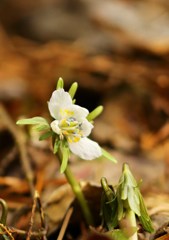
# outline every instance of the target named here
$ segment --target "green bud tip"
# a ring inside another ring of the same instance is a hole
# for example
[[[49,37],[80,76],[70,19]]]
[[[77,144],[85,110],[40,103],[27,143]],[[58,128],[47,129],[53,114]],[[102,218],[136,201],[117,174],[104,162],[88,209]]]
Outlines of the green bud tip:
[[[56,89],[59,89],[64,87],[64,82],[62,78],[60,77],[58,80],[57,84]]]
[[[76,93],[78,87],[78,83],[76,82],[74,82],[71,86],[69,90],[69,93],[72,99],[73,99]]]
[[[123,172],[128,171],[130,171],[129,166],[127,163],[124,163],[123,166]]]
[[[101,180],[101,184],[103,188],[103,189],[107,189],[108,183],[107,184],[107,179],[104,177],[102,177]]]
[[[96,107],[93,111],[89,113],[87,117],[88,121],[92,121],[101,114],[103,110],[103,106],[99,105],[101,106]]]

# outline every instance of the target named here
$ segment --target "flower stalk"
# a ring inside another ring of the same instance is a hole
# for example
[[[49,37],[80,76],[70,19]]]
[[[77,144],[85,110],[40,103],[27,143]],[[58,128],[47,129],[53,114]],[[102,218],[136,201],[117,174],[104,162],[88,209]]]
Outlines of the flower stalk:
[[[82,191],[82,189],[79,183],[72,172],[68,164],[64,172],[65,176],[71,187],[73,192],[75,195],[81,208],[83,215],[85,220],[88,225],[93,225],[94,223],[92,215],[86,200]],[[62,162],[62,155],[60,151],[58,153],[58,157],[61,164]]]

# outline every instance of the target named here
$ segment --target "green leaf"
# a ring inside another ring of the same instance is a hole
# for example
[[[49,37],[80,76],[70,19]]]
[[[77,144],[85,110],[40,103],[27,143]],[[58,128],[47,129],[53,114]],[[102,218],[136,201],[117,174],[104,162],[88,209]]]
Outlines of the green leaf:
[[[117,191],[116,195],[117,195],[118,209],[118,218],[119,222],[123,217],[124,213],[123,201],[121,199],[119,192]]]
[[[144,229],[145,230],[151,233],[154,231],[154,228],[153,228],[151,220],[149,216],[145,205],[144,202],[143,198],[140,192],[140,191],[138,192],[140,203],[140,208],[141,216],[139,216],[139,219]]]
[[[127,186],[137,187],[138,184],[137,183],[129,168],[128,164],[124,163],[123,166],[123,172],[125,180],[125,184],[129,185]]]
[[[118,224],[118,218],[117,205],[117,201],[116,197],[112,202],[107,202],[107,198],[105,194],[105,193],[102,194],[101,203],[101,213],[103,221],[108,229],[109,230],[111,230],[115,228]]]
[[[46,132],[39,137],[40,142],[41,141],[46,139],[52,136],[53,134],[53,132],[51,131],[47,131],[49,132]]]
[[[120,189],[120,196],[122,200],[126,200],[128,196],[128,187],[125,181],[123,181],[120,186],[119,191]],[[125,179],[124,177],[123,179]]]
[[[129,187],[128,190],[128,202],[131,209],[137,216],[140,216],[140,204],[137,197],[137,193],[133,187]]]
[[[102,155],[109,160],[115,163],[117,163],[117,161],[112,155],[102,148]]]
[[[21,125],[33,125],[37,124],[49,126],[49,125],[46,119],[42,117],[37,116],[37,117],[30,118],[26,119],[21,119],[16,122],[16,124]]]
[[[117,226],[118,222],[117,202],[117,198],[115,197],[115,193],[113,188],[109,187],[108,183],[107,182],[106,178],[102,177],[104,178],[101,178],[101,183],[103,190],[103,192],[101,202],[102,216],[103,220],[105,223],[108,229],[111,230],[115,227]]]
[[[61,174],[62,172],[63,174],[67,166],[70,152],[69,149],[69,147],[67,146],[68,145],[62,142],[61,146],[60,149],[61,147],[62,157],[62,161],[60,169]]]

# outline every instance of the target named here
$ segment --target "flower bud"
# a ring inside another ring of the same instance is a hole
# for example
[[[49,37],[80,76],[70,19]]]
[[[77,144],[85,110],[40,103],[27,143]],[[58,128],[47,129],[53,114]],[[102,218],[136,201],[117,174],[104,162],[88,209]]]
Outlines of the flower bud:
[[[103,106],[99,105],[101,106],[96,107],[93,111],[89,113],[87,117],[88,121],[92,121],[101,114],[103,110]]]

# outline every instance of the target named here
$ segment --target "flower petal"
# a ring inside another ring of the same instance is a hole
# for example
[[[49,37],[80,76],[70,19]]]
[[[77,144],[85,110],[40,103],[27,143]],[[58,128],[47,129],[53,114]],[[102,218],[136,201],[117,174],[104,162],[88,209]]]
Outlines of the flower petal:
[[[53,131],[54,132],[58,134],[62,133],[61,132],[61,130],[59,126],[59,121],[57,120],[55,120],[51,122],[51,127]]]
[[[71,107],[71,109],[74,113],[73,116],[77,119],[75,120],[80,121],[82,119],[86,118],[89,113],[89,111],[85,108],[81,107],[78,105],[73,104]]]
[[[88,134],[90,134],[92,129],[94,126],[86,119],[85,118],[82,122],[82,125],[81,125],[83,137],[86,137],[90,135]]]
[[[69,143],[69,147],[72,152],[73,153],[81,158],[85,160],[92,160],[101,156],[102,154],[102,152],[100,146],[95,142],[85,137],[86,138],[81,138],[80,141],[79,141],[75,143]]]
[[[51,97],[48,103],[48,106],[51,116],[56,119],[60,119],[61,118],[60,114],[60,110],[63,109],[68,109],[69,107],[69,106],[73,105],[72,102],[72,100],[68,92],[65,92],[64,89],[58,89],[53,92]]]

